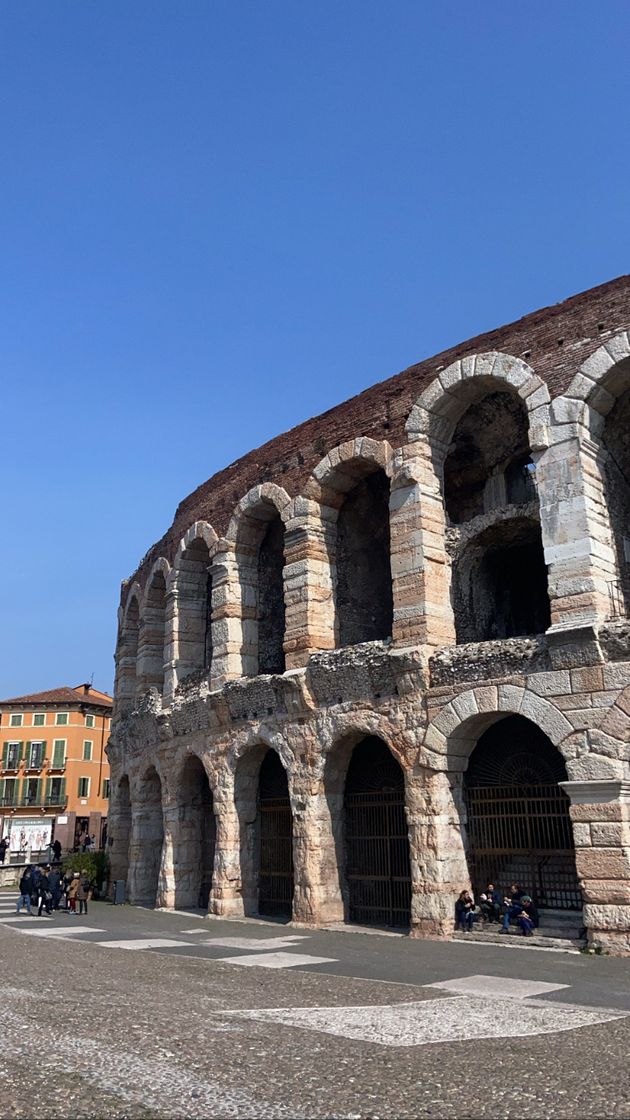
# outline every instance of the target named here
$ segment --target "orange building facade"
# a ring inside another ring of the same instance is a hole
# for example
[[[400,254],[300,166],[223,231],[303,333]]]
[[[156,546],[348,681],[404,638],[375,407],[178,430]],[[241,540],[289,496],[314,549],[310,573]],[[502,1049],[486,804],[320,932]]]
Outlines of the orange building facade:
[[[74,849],[88,834],[100,848],[106,840],[110,772],[105,749],[110,730],[112,697],[85,684],[74,688],[66,687],[0,701],[0,835],[9,842],[5,863],[38,857],[55,840],[59,840],[64,851]]]

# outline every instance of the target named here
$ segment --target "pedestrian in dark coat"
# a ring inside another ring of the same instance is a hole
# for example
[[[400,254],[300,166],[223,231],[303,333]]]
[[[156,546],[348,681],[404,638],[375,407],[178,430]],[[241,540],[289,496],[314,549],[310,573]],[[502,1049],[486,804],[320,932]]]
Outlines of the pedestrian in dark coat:
[[[7,839],[3,837],[0,841],[0,863],[4,864],[5,860],[6,852],[8,847],[8,843]]]
[[[42,909],[45,909],[47,914],[51,914],[51,908],[52,896],[49,885],[49,878],[45,869],[40,876],[38,886],[38,916],[42,915]]]
[[[473,927],[475,912],[475,906],[473,898],[468,891],[464,890],[460,894],[455,906],[456,918],[457,925],[465,932],[471,932]]]
[[[20,879],[19,887],[20,895],[17,905],[17,912],[19,915],[24,905],[29,915],[32,913],[31,908],[31,895],[34,889],[31,866],[28,866],[25,870]]]
[[[83,914],[87,915],[88,911],[88,902],[91,896],[92,885],[87,871],[83,870],[81,873],[76,897],[79,903],[79,915]]]

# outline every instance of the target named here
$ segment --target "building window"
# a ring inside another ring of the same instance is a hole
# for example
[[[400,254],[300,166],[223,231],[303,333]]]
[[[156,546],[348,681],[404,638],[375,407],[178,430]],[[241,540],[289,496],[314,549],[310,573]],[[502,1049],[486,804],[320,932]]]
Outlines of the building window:
[[[12,713],[10,716],[10,721],[9,723],[10,727],[21,727],[23,723],[23,715],[20,713]]]
[[[56,712],[55,723],[58,726],[68,726],[68,713]]]
[[[45,713],[33,713],[33,726],[45,726]]]
[[[103,799],[109,799],[110,793],[110,779],[103,779],[102,795]]]
[[[22,794],[22,804],[25,806],[36,806],[40,804],[41,800],[41,779],[35,778],[28,778],[23,781]]]
[[[16,778],[7,778],[0,781],[0,803],[3,807],[14,806],[17,804],[18,783]]]
[[[87,798],[89,794],[90,779],[86,777],[80,777],[78,783],[78,796],[81,798]]]
[[[65,766],[65,762],[66,740],[54,740],[52,762],[52,768],[57,769]]]
[[[93,714],[86,714],[85,719],[85,726],[88,728],[94,728],[95,724],[95,718]]]
[[[17,770],[21,759],[21,750],[22,746],[21,742],[17,742],[16,741],[5,743],[6,755],[3,749],[4,766],[7,770]]]
[[[27,768],[32,769],[40,769],[44,760],[45,744],[43,741],[34,741],[28,744],[27,764]]]
[[[83,761],[91,761],[92,757],[92,748],[93,744],[92,741],[85,740],[83,744]]]
[[[62,806],[65,805],[65,786],[66,782],[65,778],[56,777],[47,779],[46,805]]]

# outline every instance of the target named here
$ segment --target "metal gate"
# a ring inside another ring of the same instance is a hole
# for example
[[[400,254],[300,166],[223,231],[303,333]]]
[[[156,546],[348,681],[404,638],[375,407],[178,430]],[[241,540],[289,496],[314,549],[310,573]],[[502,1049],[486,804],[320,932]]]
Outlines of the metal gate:
[[[349,920],[359,923],[406,927],[410,924],[411,884],[408,835],[403,790],[381,790],[365,793],[346,794],[345,801],[346,876],[349,893]]]
[[[468,821],[468,862],[474,892],[478,895],[490,881],[505,892],[514,881],[530,891],[539,908],[581,909],[582,901],[576,871],[568,798],[555,782],[534,785],[494,786],[489,785],[468,787],[465,792]]]
[[[260,914],[270,916],[286,916],[291,917],[294,885],[293,852],[293,826],[286,773],[275,751],[269,750],[261,767],[259,786],[260,832],[260,852],[258,906]]]

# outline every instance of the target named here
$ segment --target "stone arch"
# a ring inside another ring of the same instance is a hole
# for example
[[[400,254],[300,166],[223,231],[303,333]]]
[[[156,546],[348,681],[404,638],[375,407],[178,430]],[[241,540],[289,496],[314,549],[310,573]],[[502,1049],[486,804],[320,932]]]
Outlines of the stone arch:
[[[174,785],[174,795],[169,813],[169,826],[172,838],[175,907],[208,909],[213,876],[216,833],[213,794],[208,773],[202,759],[194,752],[187,752],[181,761],[176,774]]]
[[[176,682],[180,683],[193,673],[204,672],[211,667],[213,652],[212,625],[212,603],[213,595],[211,563],[217,547],[218,538],[212,527],[206,522],[198,521],[191,526],[180,542],[170,576],[169,598],[171,603],[169,612],[171,636],[169,644],[171,655],[170,659]]]
[[[166,656],[166,604],[167,588],[171,568],[165,557],[159,557],[153,565],[145,585],[140,614],[140,625],[138,645],[138,691],[142,692],[152,687],[162,693],[164,686],[164,668]]]
[[[393,454],[389,444],[362,437],[343,444],[329,452],[314,470],[306,488],[306,493],[319,501],[322,521],[325,527],[324,544],[329,566],[329,582],[332,592],[330,623],[334,632],[334,645],[342,646],[390,638],[393,630],[394,600],[392,576],[390,519]]]
[[[153,907],[158,905],[162,892],[162,866],[164,839],[163,787],[159,773],[154,765],[150,765],[134,780],[131,798],[132,826],[129,856],[130,861],[129,878],[129,891],[130,901],[138,905]]]
[[[292,815],[289,792],[289,777],[286,752],[264,742],[259,742],[245,746],[234,758],[234,801],[239,824],[240,869],[243,910],[245,915],[257,915],[271,912],[265,904],[269,894],[265,880],[274,875],[274,868],[269,869],[264,866],[265,844],[269,844],[270,838],[266,833],[262,818],[265,810],[261,802],[265,800],[263,785],[265,777],[265,763],[272,754],[286,776],[286,794],[279,792],[277,801],[283,803],[277,805],[279,834],[277,838],[286,853],[287,843],[291,854],[291,903],[293,898],[292,825]]]
[[[242,673],[246,676],[256,676],[262,673],[283,673],[285,669],[284,643],[285,639],[285,596],[284,592],[285,538],[284,524],[292,506],[290,497],[279,485],[264,483],[252,488],[239,503],[228,527],[227,539],[233,546],[236,570],[237,592],[240,596],[240,614],[242,638]]]
[[[545,546],[549,559],[553,626],[566,629],[571,625],[594,625],[606,619],[628,616],[630,609],[630,566],[627,541],[630,537],[630,335],[626,330],[607,340],[583,363],[564,394],[552,402],[553,446],[541,462],[541,481],[546,492],[543,509],[548,510]],[[567,499],[565,478],[571,478],[570,503]]]
[[[124,607],[121,611],[116,661],[116,697],[125,707],[132,706],[137,692],[138,652],[142,594],[139,584],[134,583],[128,593]]]
[[[406,792],[408,772],[400,752],[380,734],[355,727],[337,740],[327,755],[324,770],[324,785],[336,855],[336,867],[345,920],[365,924],[408,926],[410,922],[411,901],[410,839],[406,815]]]

